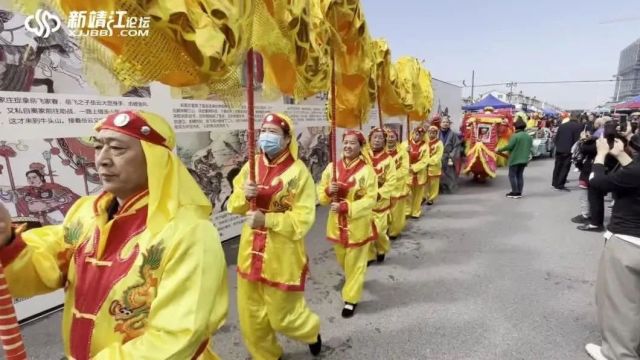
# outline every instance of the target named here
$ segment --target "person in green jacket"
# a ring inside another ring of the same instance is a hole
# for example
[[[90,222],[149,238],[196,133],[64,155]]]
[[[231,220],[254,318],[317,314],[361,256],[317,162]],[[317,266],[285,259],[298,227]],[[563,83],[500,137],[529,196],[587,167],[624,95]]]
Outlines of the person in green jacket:
[[[508,151],[509,155],[508,165],[509,167],[509,178],[511,185],[512,191],[505,195],[508,197],[515,199],[521,198],[524,185],[524,171],[529,162],[533,144],[533,139],[525,130],[527,126],[526,122],[519,118],[515,123],[516,133],[510,138],[509,143],[505,146],[497,149],[497,153]]]

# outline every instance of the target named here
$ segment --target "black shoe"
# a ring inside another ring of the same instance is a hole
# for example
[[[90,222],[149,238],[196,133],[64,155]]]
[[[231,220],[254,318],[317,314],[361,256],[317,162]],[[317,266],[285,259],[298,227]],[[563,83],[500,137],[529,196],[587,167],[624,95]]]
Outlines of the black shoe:
[[[350,318],[354,315],[357,304],[353,304],[351,303],[345,302],[345,304],[341,314],[343,318]]]
[[[570,192],[571,190],[565,187],[559,187],[561,188],[555,187],[557,188],[553,188],[557,191]]]
[[[577,215],[571,219],[571,222],[578,224],[589,224],[591,219],[589,218],[591,217],[585,217],[582,215]]]
[[[431,201],[431,200],[427,202],[428,207],[429,206],[432,206],[434,203],[434,201]]]
[[[505,196],[509,198],[513,197],[515,193],[514,192],[510,192],[505,195]]]
[[[367,267],[368,267],[375,263],[375,260],[369,260],[367,263]]]
[[[383,263],[385,259],[385,254],[378,254],[376,259],[378,263]]]
[[[390,240],[394,241],[397,240],[398,236],[389,236]]]
[[[521,193],[517,192],[519,193],[514,193],[512,197],[514,199],[518,199],[522,198],[522,193]]]
[[[603,226],[598,226],[590,224],[584,224],[577,227],[578,230],[592,232],[604,232],[605,230]]]
[[[411,216],[411,219],[418,220],[416,219],[420,219],[420,217],[416,216]]]
[[[309,348],[310,352],[313,356],[318,356],[320,353],[322,349],[322,342],[320,334],[318,334],[317,339],[317,341],[313,344],[309,344]]]

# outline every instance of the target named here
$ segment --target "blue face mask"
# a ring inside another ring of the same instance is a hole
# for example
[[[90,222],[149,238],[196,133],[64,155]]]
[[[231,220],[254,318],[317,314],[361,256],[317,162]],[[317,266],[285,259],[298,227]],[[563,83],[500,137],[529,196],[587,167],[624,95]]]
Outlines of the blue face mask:
[[[273,133],[264,132],[259,135],[259,145],[261,149],[266,155],[271,157],[276,155],[280,152],[282,148],[281,144],[282,140],[281,136]]]

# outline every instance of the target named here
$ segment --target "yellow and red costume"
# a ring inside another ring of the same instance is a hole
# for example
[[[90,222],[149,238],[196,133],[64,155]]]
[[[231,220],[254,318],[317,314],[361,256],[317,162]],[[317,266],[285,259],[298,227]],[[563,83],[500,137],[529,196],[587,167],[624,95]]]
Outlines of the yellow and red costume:
[[[238,307],[240,326],[245,344],[253,358],[259,360],[279,359],[283,351],[276,338],[276,331],[306,344],[316,343],[320,328],[320,318],[307,307],[304,297],[305,283],[308,271],[308,258],[306,254],[304,238],[314,224],[316,201],[313,178],[305,165],[298,157],[298,148],[295,129],[290,118],[283,114],[268,114],[263,122],[273,124],[282,128],[285,133],[291,135],[289,148],[270,161],[264,153],[256,156],[256,179],[258,186],[256,201],[257,210],[265,214],[265,226],[261,229],[252,229],[247,223],[243,226],[238,254],[237,268],[238,278]],[[233,191],[228,204],[228,212],[243,215],[250,211],[250,204],[244,193],[244,186],[248,179],[249,167],[247,162],[233,182]]]
[[[327,239],[334,244],[334,250],[339,264],[345,273],[345,281],[342,291],[343,300],[348,303],[357,304],[361,298],[367,267],[370,243],[378,238],[378,232],[374,223],[373,210],[376,205],[378,192],[375,172],[368,159],[362,154],[357,158],[348,160],[343,157],[337,162],[337,180],[339,190],[335,200],[341,205],[338,212],[330,211],[327,222]],[[329,193],[329,186],[332,181],[332,164],[330,163],[323,173],[320,184],[316,187],[319,200],[322,205],[327,205],[335,201]],[[367,141],[359,131],[349,131],[344,134],[358,134],[359,141],[363,146]]]
[[[392,197],[396,189],[396,172],[395,161],[391,155],[386,151],[386,142],[384,146],[379,152],[371,151],[370,156],[371,160],[377,179],[378,188],[377,203],[373,210],[374,214],[374,219],[378,233],[377,238],[370,248],[370,253],[369,260],[375,260],[378,256],[387,254],[391,247],[388,232]],[[386,140],[386,134],[382,128],[375,128],[370,132],[369,137],[370,141],[373,133],[383,133]]]
[[[82,197],[71,207],[62,224],[47,226],[19,233],[0,253],[11,293],[17,297],[29,297],[64,288],[66,292],[62,328],[64,351],[70,360],[107,360],[152,358],[175,359],[218,359],[209,347],[211,337],[224,321],[228,307],[225,259],[217,231],[210,221],[211,204],[172,150],[175,145],[175,136],[170,126],[159,116],[144,112],[126,111],[110,115],[96,126],[97,130],[107,129],[140,139],[147,163],[148,188],[120,204],[111,193]]]
[[[394,159],[396,170],[396,184],[391,197],[391,209],[389,215],[389,226],[388,233],[390,237],[398,237],[403,230],[406,224],[406,217],[405,210],[407,206],[407,200],[410,189],[408,181],[409,173],[409,156],[408,151],[400,146],[396,145],[396,147],[387,150],[388,154]],[[396,139],[400,138],[396,132]],[[386,131],[394,131],[391,128]],[[398,147],[402,148],[399,151]]]
[[[424,197],[425,185],[427,182],[427,167],[430,156],[429,150],[429,146],[425,140],[425,128],[419,127],[414,130],[410,139],[404,145],[408,152],[409,156],[409,171],[408,184],[410,188],[410,195],[408,200],[409,208],[405,210],[406,214],[416,218],[421,216],[422,212],[422,202]],[[419,134],[420,138],[418,142],[414,141],[414,134]]]
[[[435,138],[429,137],[429,154],[430,154],[427,167],[427,173],[426,198],[429,202],[434,202],[439,195],[440,179],[442,172],[442,159],[444,151],[444,146],[438,134]],[[431,126],[428,131],[439,131],[437,127]]]

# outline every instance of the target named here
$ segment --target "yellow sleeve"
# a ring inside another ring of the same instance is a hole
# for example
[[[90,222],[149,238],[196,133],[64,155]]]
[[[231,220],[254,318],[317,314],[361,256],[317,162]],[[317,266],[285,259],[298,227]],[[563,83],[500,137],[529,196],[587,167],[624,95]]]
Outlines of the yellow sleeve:
[[[315,220],[315,209],[316,201],[315,186],[312,178],[309,172],[303,164],[297,164],[299,171],[297,176],[298,182],[296,189],[293,189],[296,195],[291,205],[291,209],[283,213],[267,213],[265,217],[265,226],[269,231],[273,231],[293,240],[303,239],[313,225]]]
[[[438,165],[440,164],[442,159],[444,148],[441,142],[436,145],[436,150],[434,154],[432,154],[429,158],[429,165],[433,166]]]
[[[233,181],[233,190],[227,204],[227,211],[230,213],[240,215],[244,215],[250,210],[250,205],[246,198],[244,191],[244,186],[246,182],[248,177],[249,168],[249,162],[247,162],[242,168],[240,172],[236,176]]]
[[[401,169],[397,169],[396,174],[396,178],[399,179],[405,179],[408,177],[409,173],[409,164],[410,166],[408,154],[406,152],[399,156],[401,156]]]
[[[72,207],[67,214],[63,224],[46,226],[26,231],[18,235],[11,244],[0,250],[3,265],[10,292],[15,297],[29,297],[49,293],[62,287],[66,279],[66,273],[73,254],[74,248],[81,240],[83,232],[82,225],[79,221],[78,211],[82,211],[83,205],[93,201],[92,198],[80,198]]]
[[[366,165],[362,171],[366,171],[364,188],[366,189],[364,197],[358,200],[350,201],[348,205],[348,210],[349,218],[354,219],[360,218],[366,216],[370,216],[376,204],[378,191],[377,178],[373,169],[370,165]]]
[[[417,173],[423,170],[427,167],[430,156],[428,146],[424,146],[421,152],[421,156],[418,162],[412,165],[411,168],[414,173]]]
[[[397,183],[395,162],[393,158],[390,158],[388,168],[386,174],[385,182],[382,186],[378,188],[378,193],[381,198],[386,199],[390,199],[394,195],[396,188],[396,181]]]
[[[169,359],[178,360],[191,359],[204,341],[208,341],[211,335],[223,325],[228,311],[228,294],[225,258],[217,231],[209,221],[202,220],[178,236],[168,249],[163,260],[164,265],[157,291],[157,296],[151,304],[147,326],[144,334],[124,344],[115,343],[99,352],[92,360],[129,360],[150,359]]]
[[[316,187],[317,196],[320,204],[322,205],[326,205],[330,204],[332,199],[326,194],[326,190],[329,186],[331,182],[332,178],[332,163],[331,162],[325,169],[322,175],[320,183]]]

